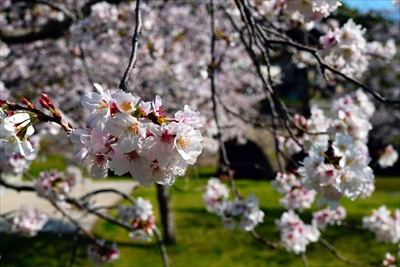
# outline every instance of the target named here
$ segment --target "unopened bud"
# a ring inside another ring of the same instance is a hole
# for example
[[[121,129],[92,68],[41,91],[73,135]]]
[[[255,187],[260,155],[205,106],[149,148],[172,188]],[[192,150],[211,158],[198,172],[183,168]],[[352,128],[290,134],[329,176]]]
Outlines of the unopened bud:
[[[21,98],[20,101],[22,103],[26,105],[31,109],[34,109],[35,108],[34,105],[25,98]]]
[[[47,102],[50,102],[50,100],[47,94],[42,93],[42,94],[41,98]]]
[[[40,98],[42,99],[39,99],[39,102],[42,107],[48,110],[50,109],[49,105],[47,103],[44,99]]]
[[[52,109],[56,109],[55,108],[54,104],[50,101],[47,101],[48,106]]]
[[[21,102],[26,105],[28,105],[30,102],[25,98],[21,98],[20,101]]]

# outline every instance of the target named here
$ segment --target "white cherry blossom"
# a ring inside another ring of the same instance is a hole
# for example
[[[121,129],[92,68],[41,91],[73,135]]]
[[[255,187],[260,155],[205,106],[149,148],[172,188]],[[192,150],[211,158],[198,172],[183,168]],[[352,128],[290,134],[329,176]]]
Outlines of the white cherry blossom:
[[[399,156],[398,157],[398,152],[394,149],[392,145],[387,145],[389,146],[386,146],[379,158],[378,162],[381,167],[382,168],[386,168],[394,165],[397,161]]]
[[[36,235],[38,231],[42,230],[47,221],[47,215],[37,209],[33,211],[28,209],[26,206],[21,206],[18,212],[12,214],[8,219],[11,224],[11,228],[9,229],[10,233],[15,233],[23,235],[32,236]]]

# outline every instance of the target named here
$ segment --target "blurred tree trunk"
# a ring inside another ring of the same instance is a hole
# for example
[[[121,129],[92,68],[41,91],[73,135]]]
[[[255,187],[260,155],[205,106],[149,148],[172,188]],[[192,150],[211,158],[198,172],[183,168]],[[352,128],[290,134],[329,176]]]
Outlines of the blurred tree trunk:
[[[157,194],[160,210],[162,224],[164,240],[165,244],[176,244],[176,226],[173,212],[172,207],[172,202],[170,196],[170,191],[168,185],[163,185],[157,184]]]

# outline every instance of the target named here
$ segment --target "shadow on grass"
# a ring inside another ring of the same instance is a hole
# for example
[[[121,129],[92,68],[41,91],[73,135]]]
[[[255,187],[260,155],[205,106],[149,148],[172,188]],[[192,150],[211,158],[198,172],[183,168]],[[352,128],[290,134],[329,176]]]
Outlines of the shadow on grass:
[[[14,235],[8,235],[4,233],[0,233],[0,253],[1,257],[0,262],[0,266],[5,267],[18,267],[57,266],[67,266],[72,254],[73,248],[74,246],[72,234],[64,234],[61,236],[55,233],[40,233],[36,236],[32,237],[25,237]],[[76,257],[74,266],[83,266],[87,265],[86,258],[87,258],[86,249],[90,242],[90,240],[80,234],[78,237],[78,244]]]

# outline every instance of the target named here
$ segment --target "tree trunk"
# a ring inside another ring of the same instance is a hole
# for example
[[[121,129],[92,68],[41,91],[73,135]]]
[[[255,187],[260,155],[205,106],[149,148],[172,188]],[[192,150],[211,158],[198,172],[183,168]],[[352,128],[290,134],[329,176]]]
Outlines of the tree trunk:
[[[172,208],[172,202],[170,196],[170,191],[168,185],[163,185],[157,184],[157,194],[160,210],[163,232],[164,240],[165,244],[176,244],[176,228],[175,221]]]

